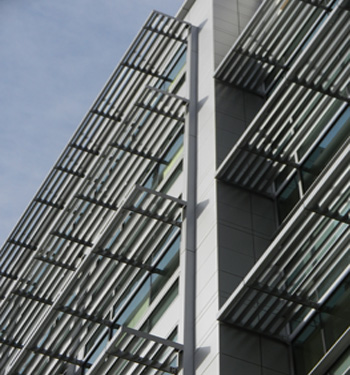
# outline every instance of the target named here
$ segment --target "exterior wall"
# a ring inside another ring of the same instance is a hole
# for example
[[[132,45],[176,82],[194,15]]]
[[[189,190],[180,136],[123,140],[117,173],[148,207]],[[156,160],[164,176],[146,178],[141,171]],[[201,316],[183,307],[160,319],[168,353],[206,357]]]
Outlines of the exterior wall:
[[[223,182],[218,182],[219,279],[220,303],[227,302],[220,312],[220,320],[224,322],[220,329],[221,374],[325,374],[331,366],[334,373],[349,366],[349,354],[344,349],[345,342],[349,340],[349,317],[345,321],[344,301],[347,295],[349,247],[345,250],[343,242],[350,240],[344,231],[349,222],[344,216],[350,206],[339,203],[349,199],[348,182],[337,180],[339,175],[346,173],[343,154],[349,147],[350,128],[349,95],[345,88],[350,82],[344,77],[348,53],[345,43],[349,26],[349,6],[346,1],[329,1],[326,9],[312,2],[294,1],[265,1],[251,28],[240,39],[240,44],[230,51],[222,65],[217,54],[217,62],[220,66],[216,77],[226,82],[217,84],[216,106],[217,112],[217,153],[219,170],[218,177]],[[267,97],[266,103],[250,94],[242,94],[235,86]],[[346,187],[337,195],[337,185]],[[231,41],[226,35],[217,34],[225,40]],[[247,112],[253,117],[245,122]],[[264,111],[256,112],[264,104]],[[254,332],[264,332],[261,336]]]
[[[219,287],[220,295],[220,307],[225,303],[227,299],[251,269],[269,245],[276,227],[274,204],[272,201],[266,198],[257,196],[236,187],[230,186],[218,181],[218,220],[220,224],[219,229],[219,255],[220,283]]]
[[[196,374],[223,374],[235,368],[245,374],[250,362],[257,368],[262,365],[260,349],[262,339],[227,327],[222,328],[216,319],[218,310],[269,244],[271,234],[276,228],[274,206],[272,202],[239,189],[216,182],[215,175],[217,167],[249,124],[252,119],[264,102],[260,97],[221,84],[212,79],[215,70],[258,6],[258,1],[245,2],[221,0],[195,2],[186,18],[192,24],[199,27],[198,142],[197,203],[197,242],[196,287],[197,291],[196,308]],[[252,359],[252,346],[247,346],[247,351],[237,350],[241,345],[242,336],[254,342],[256,360]]]
[[[261,0],[217,0],[213,2],[214,30],[214,45],[215,55],[214,59],[215,69],[220,63],[232,46],[234,42],[244,29],[256,11]]]
[[[217,208],[219,299],[219,306],[221,307],[267,248],[277,227],[275,205],[273,201],[217,180]],[[262,375],[289,374],[290,368],[288,346],[242,330],[225,325],[220,325],[219,331],[220,343],[220,375]],[[252,120],[265,101],[262,97],[250,93],[217,81],[215,86],[216,142],[216,164],[220,165]],[[214,2],[214,23],[215,67],[219,65],[258,8],[260,1],[234,1],[220,0]]]
[[[286,18],[300,33],[287,49],[285,35],[275,40],[280,61],[272,62],[265,57],[263,42],[273,48],[267,32],[251,38],[258,52],[252,56],[231,49],[260,4],[259,0],[187,0],[178,16],[194,26],[189,42],[186,84],[177,91],[172,91],[182,79],[177,66],[187,40],[177,35],[168,35],[173,26],[157,31],[158,38],[149,37],[152,47],[138,49],[117,69],[136,69],[136,76],[126,83],[131,86],[118,96],[114,81],[108,85],[75,137],[84,139],[84,125],[92,133],[89,145],[99,145],[99,150],[75,144],[68,145],[67,159],[72,168],[54,168],[53,173],[66,173],[68,189],[56,182],[41,189],[46,195],[37,197],[33,205],[43,207],[43,214],[20,224],[13,237],[0,252],[2,266],[13,256],[14,273],[1,270],[4,299],[0,304],[0,375],[16,373],[60,374],[66,368],[73,374],[131,374],[176,373],[176,352],[183,350],[181,375],[291,375],[315,364],[342,333],[342,338],[329,357],[340,358],[349,337],[349,315],[345,308],[349,278],[346,262],[349,258],[345,242],[349,235],[346,227],[349,193],[327,181],[328,174],[345,186],[345,158],[349,136],[349,107],[341,87],[337,93],[326,91],[316,82],[311,88],[290,73],[311,39],[306,33],[316,20],[318,28],[335,15],[339,20],[339,36],[345,35],[348,3],[332,1],[328,10],[305,1],[263,2],[271,18],[259,26],[267,29],[277,21],[284,27]],[[114,99],[125,110],[142,95],[133,87],[140,79],[144,85],[154,84],[155,97],[135,107],[135,122],[126,121],[124,131],[128,136],[118,135],[126,144],[113,145],[121,152],[117,159],[109,137],[119,130],[108,120],[119,121],[112,103]],[[226,81],[214,74],[226,55],[225,64],[239,63],[258,79],[242,83],[235,75]],[[170,223],[178,229],[180,212],[183,217],[180,264],[164,244]],[[255,173],[264,181],[257,188],[240,178],[236,162],[241,157],[247,165],[268,167]],[[181,146],[162,164],[156,156],[165,152],[176,138],[178,121],[185,123],[184,160]],[[12,255],[36,251],[37,240],[53,247],[46,258],[27,255],[26,262],[35,266],[22,275],[22,257]],[[237,310],[232,299],[237,291],[247,314],[252,312],[254,319],[247,323],[232,316]],[[295,7],[309,15],[311,21],[302,29],[288,13],[288,7]],[[87,260],[77,259],[77,269],[57,259],[63,242],[68,260],[80,250]],[[132,206],[124,206],[129,188],[144,182],[143,198],[132,200]],[[263,324],[254,331],[253,322],[266,312],[278,326],[272,334]],[[302,284],[314,271],[319,262],[325,270],[316,288],[310,280],[305,292]],[[142,134],[143,118],[138,118],[139,107],[159,115]],[[290,202],[288,185],[297,175],[299,179],[298,193]],[[279,48],[289,53],[287,80],[279,70],[284,58]],[[302,107],[301,113],[279,98],[289,95]],[[177,205],[162,217],[158,209],[167,200]],[[329,79],[342,80],[342,71],[335,62]],[[170,24],[178,22],[184,34],[190,25],[156,14]],[[303,328],[315,325],[315,334],[302,338]],[[323,117],[316,107],[325,100],[329,110]],[[301,176],[311,172],[313,180],[305,188]],[[97,116],[96,134],[89,128],[91,115]],[[281,151],[286,144],[294,154],[287,160]],[[304,150],[302,161],[288,141]],[[300,357],[300,366],[293,367],[292,350],[294,344],[294,355]],[[124,167],[118,165],[126,151],[131,154]],[[252,151],[250,144],[257,139],[265,145]],[[286,213],[278,218],[277,206],[285,203]],[[161,221],[161,230],[156,230],[149,217]],[[313,375],[319,374],[331,364],[322,363]],[[170,356],[160,369],[158,360],[165,357],[163,350]],[[281,315],[272,307],[283,301]],[[293,111],[293,116],[283,119],[286,108]],[[60,220],[63,231],[51,232]],[[256,268],[264,274],[273,274],[267,283]],[[294,294],[294,279],[303,292]],[[318,293],[322,293],[322,303],[315,309]],[[77,149],[82,161],[75,170]],[[89,201],[88,210],[79,202],[80,198]],[[181,41],[181,45],[167,53],[167,48]],[[310,111],[312,124],[302,122]],[[96,161],[102,144],[106,153]],[[45,231],[40,224],[46,218],[49,223]],[[158,68],[149,71],[148,59]],[[223,165],[225,169],[221,177],[216,173]],[[320,233],[311,226],[320,222]],[[114,198],[117,181],[121,189]],[[183,173],[174,168],[185,164]],[[155,269],[167,258],[163,269]],[[136,222],[135,213],[145,216]],[[287,132],[274,137],[275,130]],[[184,210],[182,197],[189,201]],[[175,292],[178,278],[180,285],[179,293]],[[295,312],[295,321],[286,319]],[[322,156],[333,164],[323,164]],[[283,181],[271,187],[278,177]],[[170,257],[160,255],[159,247]],[[160,83],[158,74],[167,76]],[[108,137],[97,137],[106,130]],[[305,358],[309,352],[317,359]],[[322,154],[331,143],[332,150]],[[123,216],[124,209],[134,213]],[[139,294],[147,280],[146,291]],[[285,202],[280,198],[287,189]],[[314,354],[313,341],[319,346]],[[294,49],[303,40],[303,48]],[[26,349],[37,345],[38,351]],[[165,129],[173,131],[165,137]]]
[[[291,364],[289,356],[289,349],[287,345],[278,342],[256,334],[225,325],[220,327],[220,340],[221,360],[220,375],[290,375]]]
[[[277,226],[277,218],[274,201],[223,182],[217,181],[218,250],[219,265],[219,303],[221,307],[251,269],[270,244]],[[269,374],[289,374],[290,366],[288,346],[266,338],[225,325],[220,327],[220,375]],[[262,98],[225,85],[218,82],[216,86],[216,124],[217,162],[219,166],[265,101]],[[278,354],[278,359],[271,358],[271,352]]]
[[[198,149],[197,160],[198,164],[197,173],[197,230],[196,269],[196,317],[195,322],[196,338],[195,373],[206,375],[219,373],[219,340],[218,323],[215,318],[218,310],[218,277],[217,238],[216,208],[215,175],[216,165],[213,156],[215,152],[215,139],[214,135],[215,127],[214,82],[212,78],[214,72],[213,49],[213,10],[212,0],[196,1],[185,19],[199,28],[198,37],[199,64],[198,69]]]
[[[230,186],[214,181],[217,167],[249,124],[252,119],[264,102],[260,97],[215,82],[212,78],[214,71],[258,6],[258,1],[247,2],[217,1],[196,1],[185,19],[199,27],[198,141],[197,204],[197,247],[196,284],[197,288],[196,311],[196,374],[231,374],[234,367],[239,373],[246,374],[250,364],[260,370],[261,362],[261,338],[241,332],[234,328],[221,327],[216,318],[218,310],[269,244],[272,232],[276,229],[274,205],[271,201]],[[241,346],[243,337],[255,343],[255,352],[252,360],[252,346],[248,345],[245,352],[237,349]]]

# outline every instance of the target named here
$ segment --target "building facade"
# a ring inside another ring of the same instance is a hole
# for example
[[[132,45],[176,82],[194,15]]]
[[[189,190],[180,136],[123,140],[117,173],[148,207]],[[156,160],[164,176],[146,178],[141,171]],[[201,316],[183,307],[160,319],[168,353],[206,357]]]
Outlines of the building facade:
[[[155,11],[151,14],[0,251],[0,375],[102,375],[131,374],[240,375],[344,375],[350,372],[350,215],[350,0],[186,0],[175,18]]]

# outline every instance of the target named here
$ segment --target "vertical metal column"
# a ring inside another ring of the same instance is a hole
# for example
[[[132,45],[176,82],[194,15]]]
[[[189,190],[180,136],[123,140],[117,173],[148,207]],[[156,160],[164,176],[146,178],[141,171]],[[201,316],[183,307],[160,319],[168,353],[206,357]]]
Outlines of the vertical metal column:
[[[187,77],[189,96],[189,108],[185,123],[184,150],[184,178],[185,182],[184,191],[184,198],[187,204],[184,216],[183,231],[183,242],[181,254],[182,269],[181,270],[181,294],[183,297],[183,339],[184,349],[182,361],[183,371],[184,375],[195,375],[195,343],[196,335],[195,331],[196,291],[196,226],[197,186],[197,108],[198,96],[197,92],[198,88],[198,29],[192,26],[189,36],[187,59]]]

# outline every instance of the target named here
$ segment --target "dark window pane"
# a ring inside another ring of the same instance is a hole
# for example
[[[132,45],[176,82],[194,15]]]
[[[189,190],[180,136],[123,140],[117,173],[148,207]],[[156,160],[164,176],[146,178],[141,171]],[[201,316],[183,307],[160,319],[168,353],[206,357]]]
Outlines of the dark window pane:
[[[298,186],[296,177],[294,177],[287,185],[277,198],[279,218],[281,222],[287,215],[299,200],[300,196],[299,195]]]
[[[336,291],[327,302],[323,308],[324,311],[321,316],[325,331],[325,338],[326,346],[327,350],[335,343],[347,328],[350,324],[350,277],[348,277],[338,288]]]
[[[178,236],[162,259],[157,266],[157,269],[161,270],[163,274],[156,273],[152,274],[151,301],[157,296],[159,292],[165,284],[166,282],[171,276],[178,267],[179,263],[180,236]]]
[[[296,371],[296,375],[304,375],[308,373],[314,366],[324,354],[322,343],[322,338],[320,320],[317,315],[308,325],[294,343],[293,345]]]
[[[296,375],[305,375],[311,370],[322,357],[334,344],[349,326],[350,322],[350,307],[349,303],[350,297],[350,276],[348,276],[341,284],[322,307],[322,312],[317,314],[307,325],[293,343],[293,348],[296,371]],[[332,375],[338,375],[338,372],[331,372]]]
[[[350,136],[350,107],[341,116],[318,145],[309,156],[302,166],[301,170],[304,189],[308,189],[309,187],[326,165],[338,150],[344,142],[344,140]]]
[[[152,329],[156,324],[160,318],[165,312],[174,300],[178,294],[178,282],[176,282],[167,293],[155,310],[152,314],[149,319],[149,329]]]

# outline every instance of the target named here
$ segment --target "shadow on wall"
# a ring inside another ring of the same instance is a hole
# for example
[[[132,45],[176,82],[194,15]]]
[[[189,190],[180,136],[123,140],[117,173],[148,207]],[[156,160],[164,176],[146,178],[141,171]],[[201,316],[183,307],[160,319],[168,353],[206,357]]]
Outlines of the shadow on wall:
[[[205,209],[208,205],[209,203],[209,199],[207,199],[203,201],[199,203],[198,202],[197,209],[197,218],[199,218]]]
[[[208,96],[205,97],[199,100],[197,105],[198,107],[198,111],[201,110],[201,109],[204,105],[208,99]]]
[[[210,352],[210,347],[201,347],[196,350],[196,368],[197,370],[204,361],[209,354]]]

